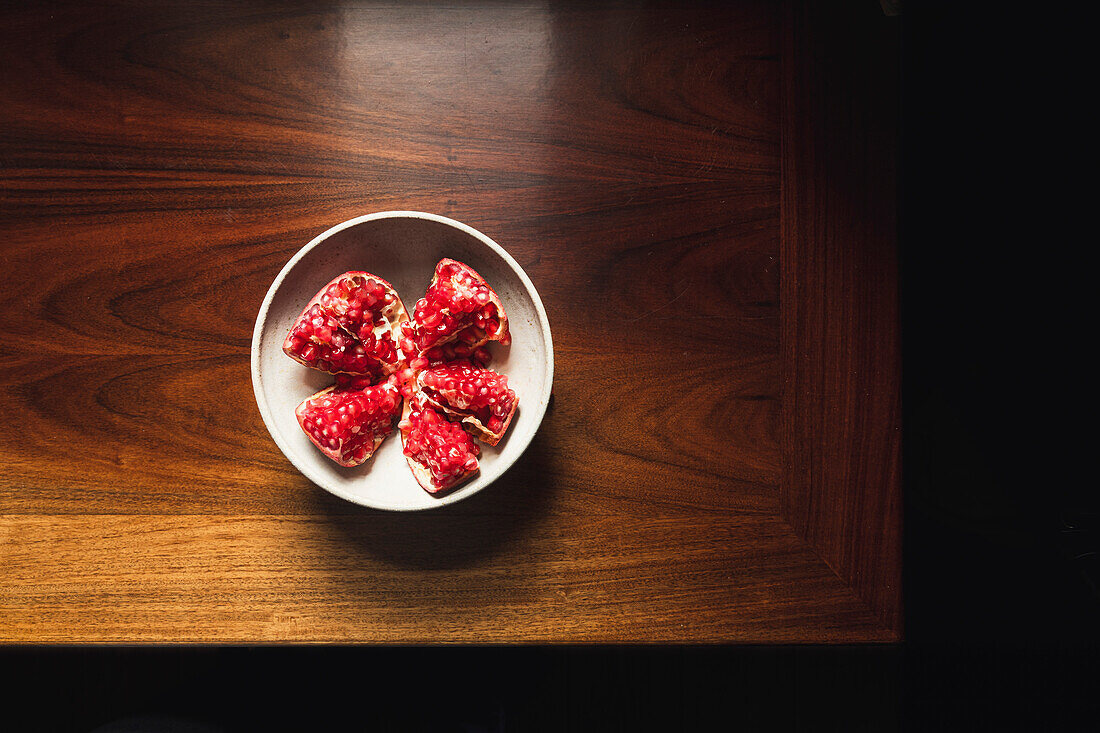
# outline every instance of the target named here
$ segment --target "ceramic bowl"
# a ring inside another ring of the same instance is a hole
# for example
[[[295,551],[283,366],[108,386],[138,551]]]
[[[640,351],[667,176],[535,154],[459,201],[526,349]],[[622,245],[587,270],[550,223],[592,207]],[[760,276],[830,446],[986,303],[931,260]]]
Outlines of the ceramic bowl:
[[[491,485],[523,454],[541,424],[550,397],[554,365],[550,326],[538,292],[520,266],[497,242],[471,227],[443,216],[411,211],[390,211],[366,215],[338,224],[313,239],[287,262],[268,290],[257,316],[252,342],[251,369],[254,391],[262,418],[276,444],[291,463],[312,482],[342,499],[377,509],[401,511],[425,510],[457,502]],[[506,375],[519,398],[519,406],[506,436],[496,447],[482,445],[479,475],[443,496],[430,495],[416,482],[403,455],[399,431],[395,429],[369,461],[358,467],[345,469],[323,455],[309,440],[295,419],[294,409],[304,399],[334,382],[332,376],[299,365],[281,352],[282,340],[308,301],[330,280],[346,270],[366,270],[392,283],[410,313],[430,282],[436,263],[445,256],[466,263],[480,273],[499,295],[509,319],[512,342],[507,348],[491,342],[492,368]]]

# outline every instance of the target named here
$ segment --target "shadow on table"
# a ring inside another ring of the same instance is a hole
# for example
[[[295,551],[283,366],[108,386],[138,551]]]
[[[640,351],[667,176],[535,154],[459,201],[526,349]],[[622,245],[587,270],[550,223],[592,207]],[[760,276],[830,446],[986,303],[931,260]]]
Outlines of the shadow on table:
[[[544,516],[562,473],[554,469],[554,450],[544,430],[539,432],[519,460],[497,481],[469,498],[434,510],[418,512],[392,512],[355,507],[319,489],[314,492],[315,514],[328,516],[332,526],[342,533],[347,543],[392,564],[423,569],[445,569],[471,566],[498,553],[508,544],[524,542],[524,534]]]

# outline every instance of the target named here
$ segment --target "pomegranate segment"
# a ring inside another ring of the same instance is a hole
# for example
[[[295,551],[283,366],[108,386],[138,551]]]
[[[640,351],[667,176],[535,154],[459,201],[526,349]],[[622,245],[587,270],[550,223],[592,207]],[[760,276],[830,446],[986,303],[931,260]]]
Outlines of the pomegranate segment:
[[[415,398],[406,401],[402,420],[399,425],[402,434],[403,452],[417,481],[429,493],[436,494],[453,487],[471,478],[479,469],[478,457],[481,449],[458,423],[449,422],[441,413],[431,406]]]
[[[331,281],[314,296],[291,328],[283,344],[284,353],[308,367],[335,374],[340,373],[378,377],[384,376],[396,369],[401,359],[397,341],[401,325],[408,320],[408,315],[397,293],[385,280],[365,272],[347,272]]]
[[[344,378],[337,384],[319,392],[303,401],[295,411],[299,424],[308,437],[325,455],[345,467],[357,466],[369,459],[393,429],[393,422],[401,404],[401,398],[396,388],[389,382],[363,388],[356,378]]]
[[[408,355],[424,352],[434,347],[455,342],[471,352],[489,341],[499,341],[506,346],[510,341],[507,318],[499,297],[478,273],[463,263],[444,258],[437,265],[433,279],[424,297],[417,302],[413,314],[413,320],[402,329],[402,347]]]
[[[508,387],[507,377],[492,370],[476,366],[468,361],[457,361],[431,367],[421,372],[417,378],[418,390],[425,400],[447,414],[459,418],[477,437],[490,445],[496,445],[501,440],[511,421],[518,404],[516,393]]]

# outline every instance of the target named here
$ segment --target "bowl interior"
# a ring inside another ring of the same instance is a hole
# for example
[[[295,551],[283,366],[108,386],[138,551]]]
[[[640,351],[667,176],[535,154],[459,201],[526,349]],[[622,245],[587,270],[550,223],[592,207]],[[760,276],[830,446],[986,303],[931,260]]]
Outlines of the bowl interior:
[[[516,262],[482,234],[445,218],[411,212],[388,212],[348,221],[317,237],[290,261],[273,284],[259,313],[253,343],[252,366],[255,392],[261,413],[277,445],[291,462],[314,483],[339,496],[362,505],[389,510],[421,510],[452,503],[477,492],[499,477],[523,452],[539,427],[550,395],[553,366],[549,327],[537,293]],[[507,348],[492,342],[493,368],[505,374],[521,401],[507,435],[495,448],[482,444],[481,471],[475,479],[440,498],[427,494],[414,479],[403,454],[399,433],[395,431],[365,465],[345,469],[321,454],[300,429],[293,411],[302,400],[334,382],[331,376],[301,366],[284,355],[281,346],[287,332],[311,297],[336,275],[349,270],[366,270],[387,280],[396,288],[410,314],[429,284],[437,262],[445,256],[464,262],[479,272],[501,297],[514,341]]]

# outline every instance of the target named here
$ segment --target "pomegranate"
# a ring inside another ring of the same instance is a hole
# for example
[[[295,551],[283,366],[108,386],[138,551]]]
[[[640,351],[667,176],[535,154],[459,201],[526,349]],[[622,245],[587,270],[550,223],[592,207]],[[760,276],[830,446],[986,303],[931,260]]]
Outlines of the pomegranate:
[[[472,435],[491,445],[499,444],[517,409],[518,399],[504,375],[487,368],[493,358],[486,346],[489,341],[510,344],[507,316],[497,294],[470,266],[445,258],[438,263],[426,296],[417,302],[412,322],[393,286],[368,272],[347,272],[332,280],[310,300],[288,333],[283,345],[284,353],[305,366],[334,374],[337,383],[303,401],[296,410],[298,422],[311,441],[328,457],[346,467],[358,466],[370,458],[393,429],[394,419],[404,403],[400,427],[404,454],[417,482],[429,493],[438,495],[472,478],[479,470],[480,447]]]
[[[359,466],[370,458],[381,443],[392,431],[394,421],[402,401],[396,387],[388,382],[374,386],[364,383],[365,377],[348,377],[342,374],[337,384],[329,387],[304,400],[295,411],[299,424],[308,437],[325,455],[345,467]]]
[[[379,379],[399,368],[401,357],[397,342],[401,325],[408,321],[408,315],[399,296],[388,282],[368,272],[353,272],[343,273],[323,287],[309,302],[291,328],[283,344],[283,350],[291,358],[308,367],[335,374],[368,375]]]
[[[497,445],[509,426],[518,404],[516,393],[507,386],[507,377],[489,369],[474,365],[468,361],[456,361],[431,367],[419,373],[417,380],[417,391],[427,403],[437,408],[449,416],[457,418],[481,440],[490,445]]]
[[[473,361],[483,367],[487,367],[492,362],[492,355],[484,345],[473,349],[463,344],[448,343],[441,346],[434,346],[409,361],[409,365],[417,374],[429,367],[461,360]]]
[[[432,348],[453,342],[456,350],[461,348],[467,351],[466,356],[490,341],[499,341],[506,346],[510,341],[507,317],[499,297],[478,273],[467,265],[444,257],[437,265],[435,273],[424,297],[416,303],[412,320],[402,327],[402,348],[410,358]]]
[[[404,454],[417,481],[428,493],[437,494],[454,487],[472,477],[479,469],[478,456],[481,450],[459,423],[448,421],[443,414],[422,400],[415,398],[405,402],[403,417],[399,425],[402,436]]]

